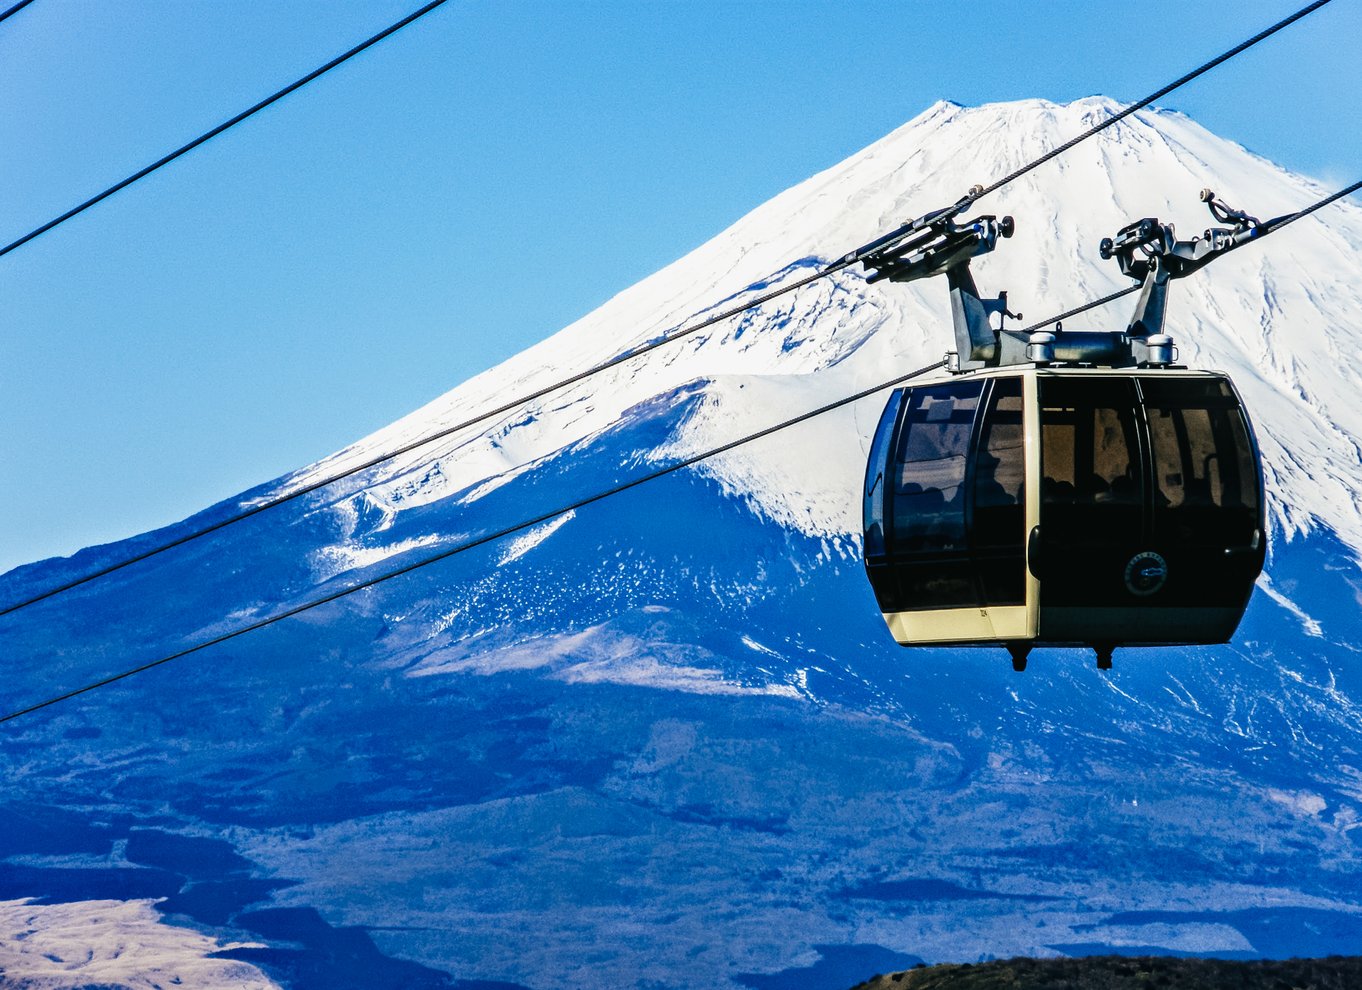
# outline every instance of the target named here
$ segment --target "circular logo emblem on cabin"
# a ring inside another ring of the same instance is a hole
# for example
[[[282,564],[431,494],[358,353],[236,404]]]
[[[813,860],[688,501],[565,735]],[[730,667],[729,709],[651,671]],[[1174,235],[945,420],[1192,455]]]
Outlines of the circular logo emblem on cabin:
[[[1147,551],[1138,554],[1130,560],[1125,569],[1124,576],[1126,586],[1131,593],[1137,596],[1149,596],[1160,590],[1166,582],[1168,572],[1167,563],[1161,555]]]

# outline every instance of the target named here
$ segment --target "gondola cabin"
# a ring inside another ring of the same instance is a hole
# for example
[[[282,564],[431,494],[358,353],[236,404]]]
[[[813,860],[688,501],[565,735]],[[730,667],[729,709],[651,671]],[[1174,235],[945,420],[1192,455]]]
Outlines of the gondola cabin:
[[[893,391],[872,441],[864,491],[865,567],[888,628],[901,645],[1000,645],[1021,671],[1033,645],[1090,646],[1105,669],[1116,645],[1211,645],[1228,641],[1242,617],[1266,554],[1260,458],[1244,406],[1227,375],[1175,366],[1177,348],[1163,329],[1169,284],[1256,237],[1283,218],[1265,224],[1203,190],[1200,197],[1221,224],[1189,240],[1178,239],[1173,226],[1148,217],[1130,224],[1100,243],[1100,254],[1141,284],[1134,314],[1123,331],[1062,332],[1060,316],[1021,331],[1004,329],[1008,296],[981,297],[969,269],[971,259],[991,251],[1014,230],[1012,217],[981,216],[962,224],[954,219],[982,192],[977,188],[958,203],[915,220],[846,256],[865,265],[868,283],[947,276],[956,348],[945,361],[950,376]],[[1073,315],[1116,298],[1112,296],[1063,315]]]
[[[1172,368],[1126,369],[1014,366],[969,373],[894,391],[871,444],[864,494],[864,562],[883,616],[896,640],[902,645],[967,644],[1007,646],[1020,670],[1031,645],[1093,646],[1104,668],[1117,645],[1213,644],[1228,641],[1242,616],[1265,555],[1261,470],[1251,426],[1231,381],[1223,374]]]

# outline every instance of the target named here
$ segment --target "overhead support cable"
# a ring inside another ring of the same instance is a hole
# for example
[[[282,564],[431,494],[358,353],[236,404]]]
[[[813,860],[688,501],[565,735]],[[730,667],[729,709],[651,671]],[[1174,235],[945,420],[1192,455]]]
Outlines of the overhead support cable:
[[[1318,210],[1362,189],[1362,181],[1358,181],[1298,211],[1267,221],[1259,226],[1256,236],[1236,243],[1229,250],[1238,250],[1246,245],[1255,243],[1297,221],[1312,214]],[[1020,334],[1028,334],[1085,312],[1098,308],[1125,296],[1141,291],[1142,286],[1137,283],[1095,300],[1032,324],[1022,329]]]
[[[443,4],[447,0],[432,0],[424,6],[244,111],[199,136],[193,140],[83,202],[72,209],[0,248],[1,257],[17,248],[63,223],[196,148],[342,64]],[[21,8],[25,3],[21,3],[1,16],[0,20]]]
[[[0,24],[9,18],[33,2],[35,0],[20,0],[7,9],[0,13]]]
[[[608,489],[456,545],[377,576],[355,582],[333,592],[175,652],[2,715],[0,723],[12,721],[234,639],[449,558],[544,523],[776,433],[914,379],[948,364],[943,359],[729,442],[681,460]],[[1262,224],[1262,233],[1235,246],[1252,243],[1362,188],[1361,180],[1301,210]],[[1029,331],[1097,307],[1138,289],[1137,285],[1031,325]]]
[[[1333,0],[1316,0],[1306,6],[1241,43],[1129,106],[1065,143],[987,186],[971,191],[967,198],[971,203],[997,190],[1143,108],[1261,42],[1284,28],[1318,10]]]
[[[1362,189],[1362,181],[1358,181],[1332,194],[1301,210],[1269,221],[1265,224],[1263,233],[1259,235],[1259,239],[1315,212],[1320,209],[1356,192]]]
[[[617,366],[854,265],[868,254],[913,236],[938,220],[953,218],[979,198],[1052,159],[1160,97],[1176,89],[1331,1],[1318,0],[1133,105],[987,187],[974,187],[953,206],[906,223],[808,275],[681,330],[622,353],[609,360],[507,402],[454,425],[419,438],[393,450],[236,513],[217,522],[0,609],[2,617],[252,517],[436,441]],[[276,96],[270,102],[434,8],[444,0],[437,0]],[[2,255],[111,193],[113,189],[0,251]],[[1102,303],[1092,303],[1064,316],[1074,315]],[[158,167],[192,146],[188,146],[151,168]],[[1125,295],[1123,291],[1102,302]],[[240,119],[262,107],[263,102]],[[126,180],[119,188],[141,175]]]
[[[809,420],[903,383],[944,366],[942,360],[884,382],[732,441],[681,460],[600,492],[459,544],[380,575],[350,584],[338,590],[172,653],[0,716],[0,723],[5,723],[121,681],[152,669],[275,624],[292,617],[468,551],[542,524]]]
[[[561,379],[448,427],[423,436],[384,453],[267,500],[186,534],[0,609],[0,616],[4,616],[185,544],[331,485],[552,393],[637,358],[656,349],[759,306],[844,268],[847,264],[835,263],[814,273],[762,294],[747,302],[706,318],[698,323],[619,354],[603,363]]]
[[[1066,319],[1089,311],[1141,290],[1140,284],[1135,284],[1111,293],[1099,299],[1090,301],[1072,309],[1032,324],[1022,329],[1020,333],[1029,334],[1044,327],[1056,324]]]

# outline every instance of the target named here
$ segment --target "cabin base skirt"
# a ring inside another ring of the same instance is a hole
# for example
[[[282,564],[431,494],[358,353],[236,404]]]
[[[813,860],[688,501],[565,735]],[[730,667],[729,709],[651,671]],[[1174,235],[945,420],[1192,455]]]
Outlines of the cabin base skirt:
[[[977,607],[883,613],[884,619],[895,639],[902,645],[994,645],[1024,643],[1035,646],[1107,646],[1204,645],[1228,642],[1245,610],[1240,607],[1040,607],[1018,606]]]
[[[1037,639],[1044,643],[1082,645],[1098,642],[1113,645],[1206,645],[1228,642],[1244,613],[1244,607],[1181,607],[1173,606],[1151,607],[1042,607]]]
[[[890,613],[885,613],[884,618],[896,640],[902,644],[913,643],[924,645],[979,642],[996,643],[1035,639],[1037,627],[1035,611],[1024,605],[1012,606],[976,607]]]

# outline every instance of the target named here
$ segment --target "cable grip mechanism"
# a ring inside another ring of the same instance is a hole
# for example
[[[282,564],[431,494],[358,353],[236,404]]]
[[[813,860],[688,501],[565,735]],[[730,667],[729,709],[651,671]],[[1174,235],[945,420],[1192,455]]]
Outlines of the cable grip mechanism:
[[[1261,235],[1271,227],[1251,215],[1228,206],[1209,189],[1202,189],[1199,195],[1216,221],[1229,226],[1207,228],[1201,235],[1187,240],[1178,240],[1173,223],[1165,224],[1154,218],[1144,218],[1122,227],[1114,237],[1103,238],[1099,244],[1099,254],[1104,261],[1115,258],[1124,274],[1142,283],[1142,289],[1126,334],[1137,341],[1163,333],[1166,309],[1168,283],[1197,271],[1218,257]]]
[[[881,281],[908,282],[945,274],[949,284],[954,331],[961,369],[997,364],[1010,335],[1003,328],[1007,318],[1022,318],[1008,309],[1006,291],[993,298],[981,297],[968,266],[971,259],[994,250],[1000,238],[1010,238],[1016,229],[1012,216],[982,215],[961,223],[955,220],[982,191],[977,185],[963,198],[948,207],[927,213],[844,256],[842,265],[860,262],[868,273],[866,283]],[[996,330],[991,324],[991,316],[997,314],[1000,322]]]

